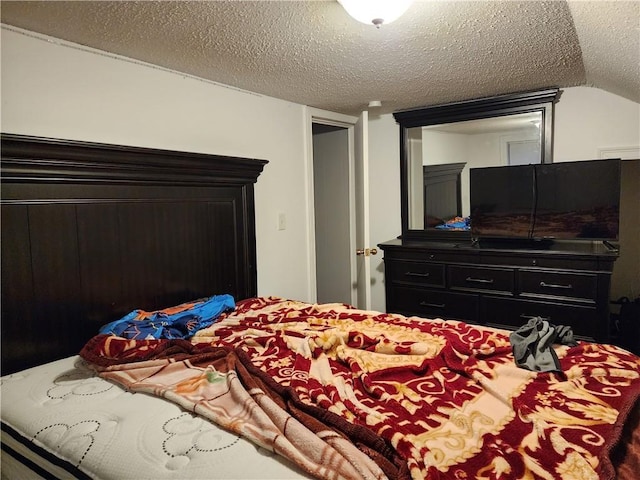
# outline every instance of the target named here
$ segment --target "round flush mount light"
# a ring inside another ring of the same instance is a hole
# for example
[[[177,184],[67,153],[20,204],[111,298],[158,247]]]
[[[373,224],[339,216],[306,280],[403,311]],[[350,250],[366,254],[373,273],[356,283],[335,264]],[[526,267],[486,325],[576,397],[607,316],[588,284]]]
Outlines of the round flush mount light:
[[[412,2],[411,0],[337,0],[351,17],[363,23],[370,25],[374,25],[378,28],[384,24],[388,24],[399,18],[408,9]]]

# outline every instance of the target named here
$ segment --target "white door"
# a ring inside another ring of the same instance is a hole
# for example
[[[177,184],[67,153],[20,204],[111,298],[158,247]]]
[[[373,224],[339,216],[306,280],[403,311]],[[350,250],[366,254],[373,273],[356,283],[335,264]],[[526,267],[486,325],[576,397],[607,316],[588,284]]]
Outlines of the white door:
[[[369,209],[369,170],[368,147],[368,112],[364,110],[354,126],[354,183],[355,205],[355,235],[356,249],[354,253],[356,261],[355,277],[353,283],[356,293],[356,306],[361,309],[371,309],[371,268],[370,255],[375,254],[376,250],[370,246]]]

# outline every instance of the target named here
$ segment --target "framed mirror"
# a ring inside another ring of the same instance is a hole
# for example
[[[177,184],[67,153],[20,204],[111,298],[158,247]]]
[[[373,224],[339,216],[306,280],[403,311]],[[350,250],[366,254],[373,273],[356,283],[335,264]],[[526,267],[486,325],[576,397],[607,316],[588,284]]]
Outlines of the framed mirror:
[[[401,197],[402,238],[449,241],[470,240],[469,169],[479,167],[552,162],[553,107],[559,96],[559,89],[549,89],[540,91],[520,93],[440,105],[398,112],[393,114],[400,127]]]

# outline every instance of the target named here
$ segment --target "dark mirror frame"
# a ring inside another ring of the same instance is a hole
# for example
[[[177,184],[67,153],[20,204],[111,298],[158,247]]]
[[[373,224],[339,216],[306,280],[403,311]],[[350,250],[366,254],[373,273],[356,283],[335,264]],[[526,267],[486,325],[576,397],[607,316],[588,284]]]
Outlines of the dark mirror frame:
[[[400,154],[402,234],[400,238],[408,240],[453,241],[471,241],[471,233],[464,231],[442,231],[432,228],[417,230],[409,230],[409,186],[408,173],[409,169],[408,132],[410,128],[504,116],[523,113],[540,112],[542,116],[541,131],[541,163],[552,163],[553,107],[560,97],[560,91],[556,87],[543,90],[476,99],[396,112],[393,115],[400,127]]]

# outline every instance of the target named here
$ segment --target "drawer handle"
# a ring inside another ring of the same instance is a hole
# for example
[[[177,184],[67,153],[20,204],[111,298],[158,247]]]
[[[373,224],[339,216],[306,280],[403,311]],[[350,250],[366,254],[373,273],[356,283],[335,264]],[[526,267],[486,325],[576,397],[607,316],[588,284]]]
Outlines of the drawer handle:
[[[551,321],[551,317],[542,317],[538,315],[530,315],[526,314],[522,313],[524,314],[520,314],[520,318],[522,318],[528,320],[535,318],[540,318],[545,321]]]
[[[423,273],[411,272],[409,271],[405,273],[405,276],[409,276],[425,278],[430,276],[430,273]]]
[[[488,284],[492,284],[494,283],[494,279],[488,279],[476,278],[468,277],[464,280],[467,282],[474,283]]]
[[[445,308],[446,304],[438,304],[421,301],[419,305],[425,307],[430,307],[434,308],[443,309]]]
[[[571,284],[566,285],[560,284],[550,284],[543,281],[539,282],[539,286],[544,288],[559,289],[571,289],[573,288]]]

